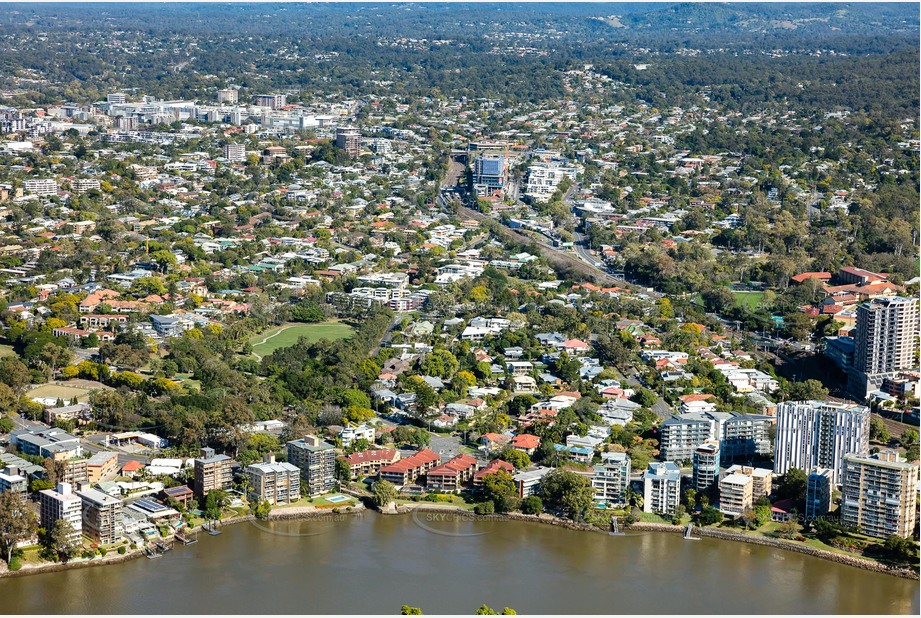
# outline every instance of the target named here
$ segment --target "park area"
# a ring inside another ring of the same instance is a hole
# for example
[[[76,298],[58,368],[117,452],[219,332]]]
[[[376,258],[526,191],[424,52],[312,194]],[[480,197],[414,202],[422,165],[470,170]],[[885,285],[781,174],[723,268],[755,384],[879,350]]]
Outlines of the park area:
[[[316,324],[290,323],[277,327],[250,339],[254,356],[260,359],[278,349],[296,344],[300,337],[305,337],[309,343],[324,339],[333,340],[350,338],[354,331],[351,326],[337,321],[330,321]]]
[[[69,402],[76,397],[77,401],[82,402],[88,401],[90,392],[93,388],[100,389],[108,388],[101,383],[88,380],[71,380],[65,384],[53,382],[40,385],[25,393],[25,396],[32,399],[43,398],[62,399],[65,403]]]
[[[765,293],[758,291],[736,291],[735,294],[736,303],[740,306],[747,307],[751,310],[757,310],[762,302]]]

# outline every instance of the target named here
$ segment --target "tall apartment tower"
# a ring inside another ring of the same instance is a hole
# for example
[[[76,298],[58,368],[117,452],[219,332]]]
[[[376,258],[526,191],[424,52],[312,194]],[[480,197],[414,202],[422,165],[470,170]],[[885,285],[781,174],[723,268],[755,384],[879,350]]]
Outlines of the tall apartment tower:
[[[348,153],[350,157],[357,157],[360,152],[360,145],[361,135],[359,129],[355,127],[338,127],[336,134],[336,146],[343,149]]]
[[[681,471],[674,462],[668,461],[664,462],[650,462],[644,476],[644,512],[674,515],[680,502]]]
[[[231,88],[226,88],[218,90],[218,102],[221,103],[236,104],[238,101],[238,90]]]
[[[711,439],[706,441],[697,448],[693,456],[693,465],[694,485],[695,491],[707,493],[716,486],[719,478],[720,464],[720,442]]]
[[[919,469],[917,465],[901,461],[895,452],[886,450],[874,455],[863,455],[849,454],[844,459],[841,516],[843,524],[854,526],[863,534],[883,538],[894,535],[906,538],[912,535],[915,528]]]
[[[302,439],[287,442],[287,457],[289,462],[299,468],[301,477],[301,484],[309,497],[313,497],[332,490],[335,485],[335,465],[336,453],[333,445],[321,440],[315,436],[309,435]]]
[[[286,105],[286,95],[282,94],[266,94],[262,95],[257,95],[255,98],[257,106],[266,107],[273,109],[278,109]]]
[[[108,544],[114,543],[123,536],[122,511],[122,500],[95,489],[86,489],[76,492],[82,502],[82,518],[83,530],[86,535],[99,543]]]
[[[217,489],[229,489],[232,485],[233,477],[231,463],[231,458],[225,455],[216,455],[213,448],[201,448],[200,457],[194,460],[194,491],[197,496],[204,497],[211,491]]]
[[[896,372],[917,368],[915,355],[918,347],[920,304],[919,298],[891,297],[881,297],[864,302],[857,307],[854,363],[848,374],[848,390],[853,397],[862,398],[869,392],[881,386],[885,377]]]
[[[59,483],[55,489],[41,490],[40,495],[41,526],[47,530],[51,530],[59,519],[63,519],[69,522],[74,530],[74,541],[78,542],[82,534],[82,503],[81,498],[73,493],[70,483]]]
[[[830,510],[831,494],[831,471],[827,469],[819,468],[812,471],[808,476],[806,494],[805,517],[806,521],[811,521],[826,516]]]
[[[602,464],[594,466],[594,473],[592,479],[592,485],[596,502],[600,502],[610,506],[618,506],[626,503],[626,490],[630,483],[630,477],[631,459],[624,453],[606,453],[601,454]]]
[[[223,152],[224,158],[231,162],[245,162],[247,157],[247,152],[244,144],[232,143],[228,143],[223,146]]]
[[[783,402],[778,405],[774,468],[775,474],[783,474],[793,467],[808,471],[818,467],[831,469],[832,484],[838,484],[843,467],[844,456],[849,453],[864,454],[868,452],[870,410],[865,406],[813,400],[814,401]]]

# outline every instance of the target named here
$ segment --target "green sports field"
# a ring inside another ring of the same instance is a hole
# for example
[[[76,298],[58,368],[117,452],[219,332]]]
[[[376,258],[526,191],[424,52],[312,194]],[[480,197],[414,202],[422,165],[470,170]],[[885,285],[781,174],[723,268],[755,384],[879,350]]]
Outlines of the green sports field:
[[[250,343],[253,347],[253,354],[260,358],[269,354],[280,348],[290,346],[297,342],[300,337],[304,337],[310,342],[326,339],[332,340],[345,339],[351,336],[354,331],[349,325],[339,322],[334,321],[316,324],[287,324],[270,330],[251,339]]]
[[[746,306],[752,310],[756,310],[762,301],[764,293],[756,291],[747,291],[743,292],[734,292],[737,304],[741,306]]]

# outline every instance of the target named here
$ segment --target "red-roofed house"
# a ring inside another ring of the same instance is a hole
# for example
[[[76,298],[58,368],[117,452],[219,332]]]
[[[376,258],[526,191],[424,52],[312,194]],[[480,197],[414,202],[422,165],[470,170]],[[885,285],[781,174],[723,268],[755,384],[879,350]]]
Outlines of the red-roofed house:
[[[829,272],[806,272],[792,276],[791,280],[799,284],[803,283],[809,279],[814,278],[823,283],[830,281],[832,274]]]
[[[494,459],[488,463],[485,467],[478,470],[474,476],[473,483],[474,487],[479,487],[483,485],[485,476],[503,470],[511,474],[513,473],[515,469],[513,465],[500,459]]]
[[[121,469],[121,474],[127,476],[132,477],[145,467],[143,463],[133,460],[131,460],[123,465]]]
[[[576,339],[571,339],[563,342],[562,347],[569,355],[579,355],[587,353],[590,348],[589,344],[583,341]]]
[[[523,451],[529,455],[532,455],[540,445],[540,437],[529,434],[520,434],[513,437],[509,444],[512,447]]]

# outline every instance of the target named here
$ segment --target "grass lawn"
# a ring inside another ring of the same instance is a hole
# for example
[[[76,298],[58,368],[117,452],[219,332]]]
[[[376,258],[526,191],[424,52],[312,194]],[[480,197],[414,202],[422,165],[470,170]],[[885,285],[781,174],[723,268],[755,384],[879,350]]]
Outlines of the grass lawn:
[[[0,358],[7,356],[11,356],[16,355],[11,345],[0,345]]]
[[[290,323],[270,330],[251,339],[254,355],[260,358],[269,354],[280,348],[291,346],[297,342],[300,337],[305,337],[310,343],[323,339],[335,340],[348,338],[353,335],[354,329],[346,324],[336,321],[314,324]]]
[[[756,310],[762,301],[764,293],[755,291],[748,291],[744,292],[734,292],[737,304],[744,307],[747,307],[752,310]]]
[[[39,386],[25,393],[28,398],[41,397],[60,398],[66,403],[70,401],[73,397],[77,397],[78,401],[83,402],[87,401],[89,396],[89,389],[77,388],[76,387],[50,383]]]

